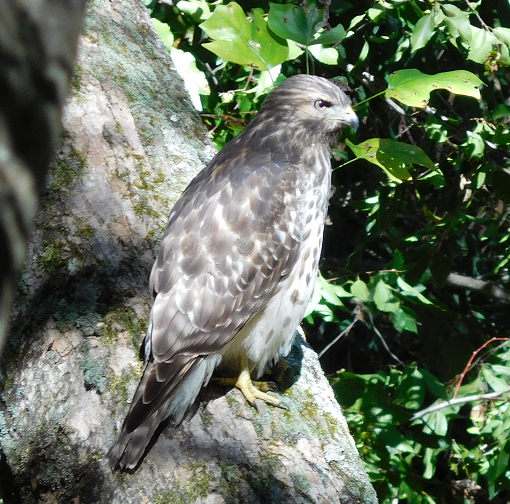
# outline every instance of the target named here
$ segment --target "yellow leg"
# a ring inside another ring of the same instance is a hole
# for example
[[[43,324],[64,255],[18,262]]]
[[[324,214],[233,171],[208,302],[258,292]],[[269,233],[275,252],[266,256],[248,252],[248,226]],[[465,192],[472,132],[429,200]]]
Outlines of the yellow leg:
[[[268,388],[267,383],[261,382],[252,382],[250,375],[249,369],[243,368],[235,384],[235,385],[243,394],[248,402],[253,406],[255,406],[255,399],[260,399],[275,406],[280,406],[280,401],[276,398],[271,396],[259,389],[262,384],[266,391]]]
[[[241,370],[239,376],[236,378],[222,378],[218,381],[223,385],[233,385],[241,391],[250,405],[255,406],[255,399],[260,399],[271,405],[280,406],[281,402],[276,398],[265,393],[270,388],[266,382],[252,381],[251,379],[247,356],[241,355]]]

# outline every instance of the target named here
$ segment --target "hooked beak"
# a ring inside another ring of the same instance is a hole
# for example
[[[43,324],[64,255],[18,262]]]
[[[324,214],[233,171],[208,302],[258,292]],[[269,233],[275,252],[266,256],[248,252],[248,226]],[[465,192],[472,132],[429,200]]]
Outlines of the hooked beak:
[[[359,120],[356,114],[350,105],[345,110],[345,114],[343,118],[343,122],[344,121],[346,125],[351,126],[356,132],[359,126]]]

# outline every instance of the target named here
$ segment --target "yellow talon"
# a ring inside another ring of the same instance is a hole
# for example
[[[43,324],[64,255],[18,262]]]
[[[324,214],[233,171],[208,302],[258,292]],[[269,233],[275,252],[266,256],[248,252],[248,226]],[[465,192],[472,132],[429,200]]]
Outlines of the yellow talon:
[[[266,382],[252,382],[249,370],[246,366],[241,371],[235,385],[243,394],[248,402],[253,406],[255,406],[255,399],[260,399],[275,406],[280,406],[280,400],[267,394],[259,389],[270,390]]]
[[[255,399],[260,399],[271,405],[279,407],[281,404],[280,400],[266,393],[270,388],[266,382],[260,381],[252,381],[251,379],[248,361],[245,355],[241,355],[241,369],[237,378],[219,378],[217,381],[224,386],[234,386],[240,390],[250,405],[256,406]]]

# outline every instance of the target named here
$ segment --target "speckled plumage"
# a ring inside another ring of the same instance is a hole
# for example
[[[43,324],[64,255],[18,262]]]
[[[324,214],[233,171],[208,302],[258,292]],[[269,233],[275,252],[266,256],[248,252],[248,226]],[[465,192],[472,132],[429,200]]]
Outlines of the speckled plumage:
[[[110,466],[130,469],[137,465],[158,425],[169,416],[180,421],[217,366],[235,374],[240,372],[240,362],[246,360],[253,378],[260,377],[268,366],[290,351],[295,329],[303,317],[316,277],[331,181],[329,145],[343,126],[358,124],[348,98],[336,85],[320,77],[299,75],[288,79],[273,91],[246,130],[234,139],[194,178],[172,210],[159,254],[152,270],[150,284],[154,300],[147,337],[147,364],[117,442],[110,452]]]

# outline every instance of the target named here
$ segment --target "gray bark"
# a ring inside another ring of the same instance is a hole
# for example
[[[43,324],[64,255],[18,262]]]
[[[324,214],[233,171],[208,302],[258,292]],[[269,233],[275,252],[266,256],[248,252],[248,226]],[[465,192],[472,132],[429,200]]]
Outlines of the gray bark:
[[[162,432],[135,473],[110,472],[106,455],[118,432],[142,370],[142,363],[137,354],[146,328],[150,307],[148,276],[171,207],[190,179],[215,153],[177,75],[142,6],[134,2],[92,2],[80,45],[72,99],[67,105],[63,120],[65,133],[46,188],[36,230],[29,244],[29,255],[13,317],[13,330],[2,381],[0,420],[0,444],[15,486],[5,493],[6,504],[17,493],[20,502],[97,503],[260,503],[285,502],[308,503],[373,503],[377,501],[333,393],[321,369],[316,355],[299,336],[289,359],[290,368],[284,373],[277,393],[287,410],[260,404],[258,410],[250,407],[239,392],[213,385],[204,390],[194,410],[179,426],[169,425]]]
[[[66,98],[69,83],[74,66],[76,46],[81,27],[85,0],[43,0],[37,1],[13,0],[0,3],[0,260],[0,357],[2,352],[9,319],[9,309],[18,272],[26,258],[26,240],[32,228],[39,197],[60,129],[60,114]]]

